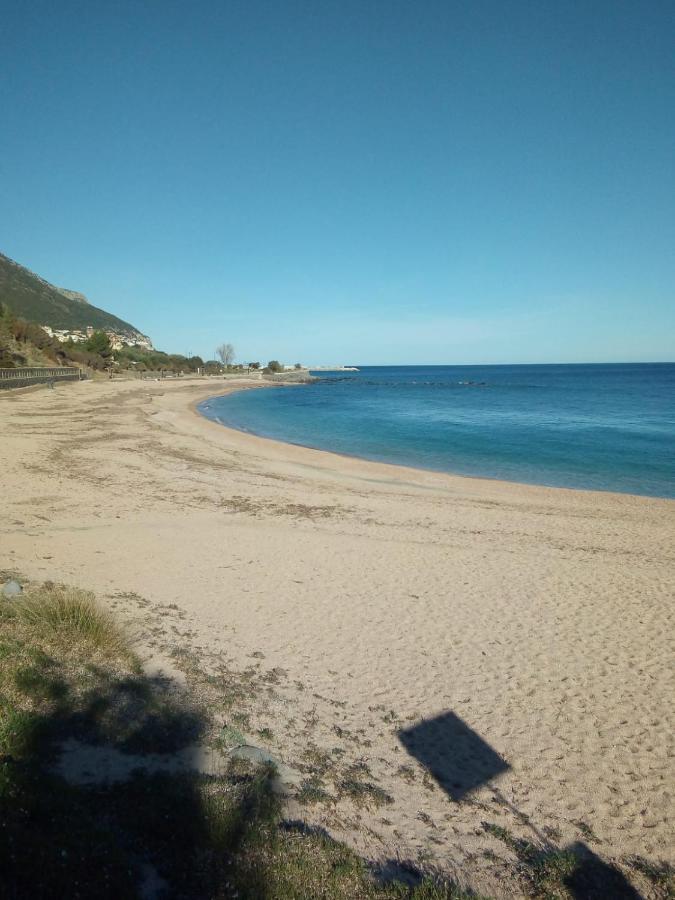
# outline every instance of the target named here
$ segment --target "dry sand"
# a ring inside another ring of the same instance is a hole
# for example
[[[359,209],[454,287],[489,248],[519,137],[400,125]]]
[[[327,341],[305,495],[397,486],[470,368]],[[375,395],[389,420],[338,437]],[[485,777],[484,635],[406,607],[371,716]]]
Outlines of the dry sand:
[[[672,807],[674,501],[516,485],[376,464],[246,436],[201,418],[191,405],[223,390],[223,383],[197,381],[86,383],[0,395],[0,463],[2,502],[0,568],[91,588],[105,598],[121,592],[180,607],[191,633],[175,632],[176,644],[225,655],[229,665],[267,673],[276,690],[261,704],[251,705],[251,727],[270,727],[267,745],[292,766],[328,751],[340,784],[354,772],[394,798],[380,809],[361,807],[346,796],[335,804],[297,805],[288,813],[323,826],[373,859],[431,861],[462,874],[464,881],[502,896],[515,896],[498,861],[513,858],[502,842],[483,831],[482,822],[495,823],[526,839],[547,835],[558,847],[581,840],[603,857],[674,859],[668,820]],[[324,789],[336,796],[329,770]]]

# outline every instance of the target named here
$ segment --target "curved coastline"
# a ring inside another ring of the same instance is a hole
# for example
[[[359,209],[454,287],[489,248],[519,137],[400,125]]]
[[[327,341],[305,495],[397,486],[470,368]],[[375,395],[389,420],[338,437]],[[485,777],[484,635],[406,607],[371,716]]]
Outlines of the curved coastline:
[[[649,853],[654,860],[673,857],[662,785],[673,778],[668,738],[672,731],[672,607],[669,594],[675,503],[654,498],[523,485],[380,464],[254,436],[207,420],[194,406],[218,395],[266,385],[256,381],[219,382],[189,379],[163,382],[92,382],[0,398],[6,430],[0,453],[6,514],[2,531],[10,568],[32,579],[67,583],[95,591],[106,605],[130,604],[144,623],[148,605],[178,614],[171,644],[249,673],[252,662],[273,675],[277,699],[254,714],[251,733],[268,727],[284,764],[304,759],[308,738],[319,747],[341,747],[339,777],[362,758],[364,744],[350,741],[349,734],[367,739],[375,779],[392,799],[384,825],[379,810],[359,809],[364,831],[330,830],[376,861],[409,856],[429,837],[428,825],[417,816],[425,762],[405,751],[398,732],[402,725],[429,722],[450,727],[450,741],[462,726],[509,764],[496,775],[501,793],[538,826],[556,825],[564,847],[581,838],[574,820],[587,821],[610,857]],[[454,804],[452,822],[446,826],[447,798],[444,791],[424,792],[424,805],[443,844],[431,846],[433,864],[447,865],[449,847],[461,859],[475,889],[499,898],[517,895],[479,851],[491,847],[480,826],[495,796],[490,782],[476,787],[477,804]],[[530,838],[521,819],[502,809],[498,820],[517,837]],[[326,825],[320,808],[303,808],[310,825]],[[400,778],[401,763],[414,769],[415,779]],[[639,740],[645,718],[650,722],[650,741]],[[152,658],[155,637],[142,649]]]
[[[471,475],[443,469],[436,469],[386,461],[283,439],[262,434],[208,417],[198,408],[208,401],[257,388],[301,386],[299,383],[257,383],[241,384],[194,401],[189,406],[198,418],[230,433],[252,441],[251,449],[261,449],[266,444],[272,449],[292,449],[313,456],[299,461],[316,468],[318,462],[321,468],[329,468],[325,464],[333,458],[338,461],[357,463],[367,467],[384,467],[391,472],[392,480],[399,483],[418,484],[419,476],[429,476],[435,479],[504,487],[516,491],[551,491],[576,495],[610,497],[620,500],[654,501],[674,504],[675,499],[656,495],[549,484],[538,482],[517,481],[482,475]],[[436,483],[428,486],[442,490],[456,486]],[[384,480],[380,478],[368,479],[367,475],[361,475],[366,480]],[[313,457],[318,453],[320,458]],[[402,475],[408,476],[401,480]],[[321,456],[324,460],[321,466]]]

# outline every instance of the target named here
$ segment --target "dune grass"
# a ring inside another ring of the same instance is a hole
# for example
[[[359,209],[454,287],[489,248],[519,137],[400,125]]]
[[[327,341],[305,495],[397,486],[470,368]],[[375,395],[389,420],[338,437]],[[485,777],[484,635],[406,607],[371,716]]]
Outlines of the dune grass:
[[[130,637],[114,620],[111,616],[97,605],[93,594],[74,588],[49,582],[28,592],[6,607],[4,615],[15,616],[17,620],[31,630],[38,640],[47,641],[86,643],[109,656],[120,656],[131,660]]]

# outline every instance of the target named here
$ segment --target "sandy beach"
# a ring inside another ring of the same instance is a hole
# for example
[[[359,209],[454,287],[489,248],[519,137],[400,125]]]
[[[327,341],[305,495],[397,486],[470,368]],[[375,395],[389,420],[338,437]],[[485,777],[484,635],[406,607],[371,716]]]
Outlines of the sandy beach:
[[[672,862],[673,720],[673,615],[675,502],[616,494],[572,491],[465,478],[373,463],[266,440],[224,428],[198,415],[194,404],[247,382],[195,381],[91,382],[0,395],[2,509],[0,569],[85,587],[130,617],[141,615],[134,598],[178,608],[183,616],[174,641],[199,655],[220,654],[239,670],[254,666],[275,684],[274,696],[251,702],[250,727],[270,729],[269,747],[290,766],[301,768],[310,756],[330,758],[342,776],[360,765],[381,792],[382,805],[361,803],[327,784],[330,803],[289,804],[289,815],[308,820],[375,860],[407,860],[444,867],[467,885],[501,897],[518,895],[507,879],[515,855],[484,823],[505,828],[515,836],[565,847],[581,842],[599,856],[620,862],[633,855]]]

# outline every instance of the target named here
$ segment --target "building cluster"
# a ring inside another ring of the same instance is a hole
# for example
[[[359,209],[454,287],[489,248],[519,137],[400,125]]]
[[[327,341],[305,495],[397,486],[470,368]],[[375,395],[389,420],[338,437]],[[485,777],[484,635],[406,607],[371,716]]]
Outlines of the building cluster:
[[[137,347],[147,350],[154,350],[153,345],[149,337],[138,334],[131,336],[117,332],[106,330],[106,334],[113,350],[118,350],[124,347]],[[51,337],[63,343],[70,341],[74,343],[86,342],[96,331],[92,326],[88,326],[83,330],[53,329],[47,325],[41,325],[42,329]]]

